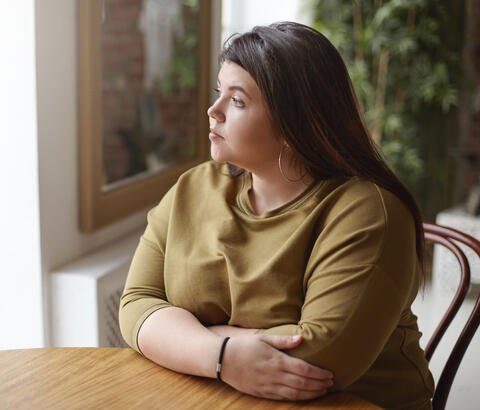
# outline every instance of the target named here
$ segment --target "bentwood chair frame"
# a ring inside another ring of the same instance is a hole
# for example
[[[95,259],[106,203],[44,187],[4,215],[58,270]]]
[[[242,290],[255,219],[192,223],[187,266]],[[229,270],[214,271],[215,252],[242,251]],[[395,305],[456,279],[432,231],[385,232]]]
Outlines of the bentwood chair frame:
[[[461,270],[461,277],[459,285],[451,303],[438,326],[431,337],[425,349],[425,357],[429,362],[439,342],[461,306],[468,292],[470,284],[470,266],[464,253],[460,248],[453,240],[463,243],[473,250],[480,257],[480,242],[474,238],[457,230],[435,224],[423,222],[425,236],[425,240],[431,242],[442,245],[452,252],[459,263]],[[471,340],[480,324],[480,294],[479,294],[472,312],[458,338],[449,356],[438,381],[435,391],[432,404],[435,410],[444,410],[451,386],[459,366]]]

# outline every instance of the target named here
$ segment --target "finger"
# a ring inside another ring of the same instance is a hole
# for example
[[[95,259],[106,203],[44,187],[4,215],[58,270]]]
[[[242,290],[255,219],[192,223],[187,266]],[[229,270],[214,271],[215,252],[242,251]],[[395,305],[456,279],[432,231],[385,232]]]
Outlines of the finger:
[[[305,361],[300,359],[289,356],[285,354],[283,365],[283,371],[288,373],[292,373],[297,375],[320,380],[329,380],[333,379],[334,375],[330,370],[325,369],[312,365]]]
[[[270,394],[274,394],[280,396],[285,400],[294,401],[304,400],[308,400],[320,397],[326,394],[326,389],[319,390],[315,391],[310,391],[292,388],[288,386],[282,385],[276,385],[274,391]]]
[[[299,345],[303,340],[301,335],[288,336],[282,335],[260,335],[259,339],[264,342],[278,349],[290,349],[295,347]]]
[[[332,379],[326,379],[322,380],[299,376],[291,373],[284,373],[281,381],[283,385],[296,389],[308,391],[321,391],[325,390],[333,385]]]

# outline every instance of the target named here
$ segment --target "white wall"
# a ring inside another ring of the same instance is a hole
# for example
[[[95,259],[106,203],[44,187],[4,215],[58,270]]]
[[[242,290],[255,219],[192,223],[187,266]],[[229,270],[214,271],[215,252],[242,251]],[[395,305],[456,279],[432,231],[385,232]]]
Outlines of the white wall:
[[[141,231],[146,223],[146,210],[91,234],[83,234],[78,230],[79,201],[77,95],[77,0],[29,0],[12,2],[0,0],[0,49],[3,53],[0,68],[0,123],[3,134],[0,138],[0,172],[3,191],[0,203],[0,255],[3,265],[2,297],[0,301],[0,320],[2,324],[0,349],[49,346],[49,328],[55,323],[49,323],[49,274],[87,254]],[[218,21],[220,16],[220,1],[212,1]],[[219,24],[214,24],[214,31],[219,34]]]
[[[47,285],[46,275],[51,271],[123,236],[145,224],[146,220],[146,210],[91,234],[84,234],[79,231],[78,141],[77,102],[77,50],[76,43],[77,21],[76,0],[38,0],[36,4],[36,25],[38,105],[38,151],[40,194],[40,210],[43,276]],[[48,286],[45,284],[45,326],[48,326]],[[45,345],[49,344],[47,331]]]
[[[2,59],[0,81],[0,126],[2,131],[0,138],[0,184],[2,191],[0,199],[0,259],[2,263],[2,295],[0,299],[0,319],[1,323],[0,348],[7,348],[33,346],[41,346],[43,341],[42,298],[39,199],[37,147],[37,120],[35,64],[35,27],[34,0],[12,2],[2,1],[0,5],[0,47]]]
[[[42,256],[44,260],[44,268],[49,271],[113,240],[136,228],[145,222],[145,211],[92,234],[82,234],[78,228],[79,203],[78,190],[78,162],[77,83],[77,51],[76,47],[77,15],[75,0],[38,0],[36,17],[38,106],[38,125],[40,189],[40,208],[42,231]]]

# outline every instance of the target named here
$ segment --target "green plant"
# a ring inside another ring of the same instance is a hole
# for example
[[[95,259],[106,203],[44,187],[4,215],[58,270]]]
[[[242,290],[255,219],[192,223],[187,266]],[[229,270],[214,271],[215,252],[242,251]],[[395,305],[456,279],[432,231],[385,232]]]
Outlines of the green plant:
[[[373,138],[380,146],[386,159],[403,182],[416,192],[420,192],[427,165],[425,155],[429,148],[424,145],[433,142],[425,136],[422,122],[426,115],[442,118],[458,105],[462,78],[460,53],[463,40],[463,2],[451,0],[314,0],[310,5],[313,15],[314,27],[325,35],[338,49],[345,61],[363,110],[367,125]],[[445,137],[440,135],[436,142],[445,144]],[[446,178],[444,171],[436,176]]]

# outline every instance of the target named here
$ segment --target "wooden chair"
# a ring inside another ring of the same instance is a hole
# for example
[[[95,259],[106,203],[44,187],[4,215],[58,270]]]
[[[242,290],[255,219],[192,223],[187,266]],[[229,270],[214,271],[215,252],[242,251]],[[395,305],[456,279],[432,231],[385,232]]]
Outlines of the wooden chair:
[[[469,288],[470,282],[470,267],[467,259],[464,253],[452,239],[466,245],[470,248],[480,257],[480,242],[472,237],[454,229],[430,223],[423,223],[425,234],[425,240],[442,245],[448,249],[454,254],[460,265],[461,271],[461,278],[460,283],[451,303],[437,328],[436,328],[425,349],[426,360],[430,361],[433,353],[443,335],[457,313],[464,300]],[[433,410],[444,410],[451,386],[459,366],[471,340],[480,324],[480,294],[477,298],[475,305],[449,356],[438,381],[433,398]]]

